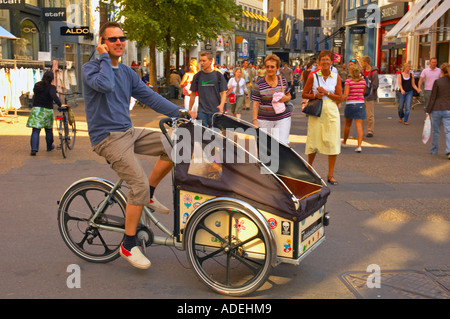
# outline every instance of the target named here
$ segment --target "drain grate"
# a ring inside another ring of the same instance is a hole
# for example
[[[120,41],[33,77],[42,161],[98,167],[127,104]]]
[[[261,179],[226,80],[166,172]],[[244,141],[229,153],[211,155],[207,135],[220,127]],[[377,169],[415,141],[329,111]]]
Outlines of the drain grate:
[[[380,274],[380,288],[370,288],[367,283],[372,281],[372,277],[368,278],[373,274],[364,271],[348,272],[342,273],[339,277],[351,292],[359,299],[450,299],[450,269],[447,267],[428,267],[427,271],[403,270],[382,271]]]

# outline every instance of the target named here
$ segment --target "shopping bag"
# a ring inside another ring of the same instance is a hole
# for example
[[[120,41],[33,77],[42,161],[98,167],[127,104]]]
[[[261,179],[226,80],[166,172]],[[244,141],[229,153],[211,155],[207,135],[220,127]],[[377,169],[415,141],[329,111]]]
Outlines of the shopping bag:
[[[232,104],[236,103],[235,98],[235,93],[231,93],[229,96],[229,103]]]
[[[431,122],[429,114],[426,114],[426,118],[425,118],[423,130],[422,137],[422,141],[425,145],[427,143],[430,137],[431,133]]]

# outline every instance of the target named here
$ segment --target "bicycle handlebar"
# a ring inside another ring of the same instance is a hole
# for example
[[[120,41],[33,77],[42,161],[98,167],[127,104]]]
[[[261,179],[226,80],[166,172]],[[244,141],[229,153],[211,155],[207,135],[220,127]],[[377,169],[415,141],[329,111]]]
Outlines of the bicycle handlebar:
[[[173,144],[170,137],[167,132],[165,125],[172,126],[173,126],[173,122],[176,118],[166,117],[168,118],[164,118],[159,121],[159,125],[161,132],[165,135],[172,147],[173,147]],[[187,119],[189,118],[189,114],[187,110],[183,109],[181,109],[180,108],[179,113],[177,118],[181,118]]]

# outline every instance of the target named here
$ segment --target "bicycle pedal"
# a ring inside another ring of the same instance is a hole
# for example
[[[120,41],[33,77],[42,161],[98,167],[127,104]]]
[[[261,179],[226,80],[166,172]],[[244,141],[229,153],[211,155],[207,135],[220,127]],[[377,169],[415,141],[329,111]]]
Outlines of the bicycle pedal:
[[[146,244],[144,239],[143,238],[141,245],[143,253],[146,257],[147,254],[146,253]]]

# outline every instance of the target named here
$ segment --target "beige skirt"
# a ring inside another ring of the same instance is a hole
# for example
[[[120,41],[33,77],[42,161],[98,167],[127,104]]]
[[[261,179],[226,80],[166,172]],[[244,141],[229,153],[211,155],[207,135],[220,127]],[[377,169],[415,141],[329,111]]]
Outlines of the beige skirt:
[[[328,155],[336,155],[341,152],[340,133],[340,117],[339,110],[335,102],[330,99],[324,99],[323,102],[321,117],[309,116],[308,120],[307,139],[305,149],[305,154],[318,153]]]

